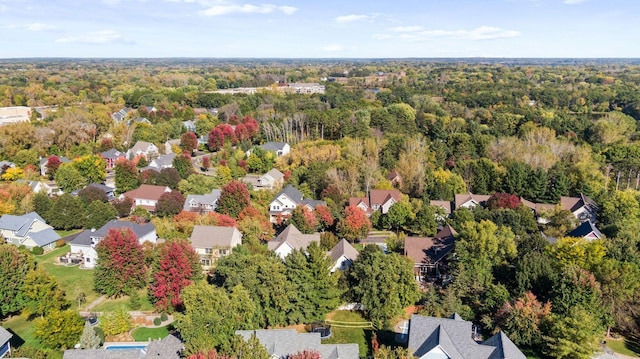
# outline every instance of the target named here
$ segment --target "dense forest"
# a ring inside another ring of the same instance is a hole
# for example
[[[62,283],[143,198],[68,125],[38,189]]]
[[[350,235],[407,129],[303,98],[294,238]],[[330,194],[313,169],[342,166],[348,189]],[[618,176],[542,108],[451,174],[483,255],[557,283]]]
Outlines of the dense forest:
[[[58,228],[92,228],[95,219],[87,214],[108,211],[81,199],[31,197],[13,181],[39,178],[40,159],[54,155],[72,159],[78,174],[50,174],[70,191],[104,178],[81,165],[111,147],[124,152],[137,141],[148,141],[162,148],[169,139],[188,139],[183,122],[195,120],[199,151],[208,155],[199,166],[215,168],[215,176],[203,176],[174,161],[177,175],[150,178],[122,164],[116,170],[116,184],[121,193],[142,183],[160,183],[179,190],[182,195],[208,193],[215,187],[237,196],[237,179],[249,173],[264,173],[275,166],[307,198],[324,200],[329,210],[311,217],[300,211],[271,228],[267,209],[275,191],[250,191],[231,200],[232,205],[246,201],[241,208],[222,207],[216,219],[173,213],[135,213],[152,221],[163,239],[187,239],[195,223],[230,223],[244,232],[243,247],[220,261],[208,284],[195,284],[185,289],[185,304],[175,305],[190,355],[211,349],[232,353],[231,330],[304,323],[320,319],[341,301],[371,301],[371,297],[394,297],[393,301],[367,311],[367,319],[386,329],[404,306],[418,304],[423,314],[438,316],[457,314],[482,326],[485,335],[501,329],[520,347],[539,357],[589,358],[605,334],[640,338],[640,110],[640,66],[636,61],[572,60],[322,60],[45,60],[0,62],[0,106],[26,106],[33,109],[30,122],[0,126],[0,160],[12,161],[18,169],[3,168],[0,192],[0,213],[22,214],[34,209]],[[389,254],[366,247],[352,268],[338,278],[323,272],[323,252],[316,248],[282,260],[267,253],[264,243],[291,222],[304,233],[323,231],[321,247],[325,252],[342,237],[356,243],[372,229],[394,232],[388,242]],[[432,236],[447,223],[458,233],[450,270],[452,280],[418,287],[403,280],[414,275],[401,256],[404,236]],[[604,235],[603,239],[587,240],[566,236],[579,224],[569,211],[554,207],[543,224],[521,201],[558,205],[562,196],[589,196],[598,206],[596,225]],[[370,189],[391,189],[398,186],[404,197],[387,213],[359,219],[346,207],[350,197],[364,197]],[[221,298],[205,305],[230,309],[243,323],[223,323],[228,334],[199,332],[192,320],[218,320],[222,318],[195,318],[199,311],[187,301],[204,296]],[[493,206],[455,209],[448,217],[431,200],[453,201],[456,193],[492,194]],[[391,280],[395,293],[374,292],[365,284],[371,268],[383,268],[400,276]],[[319,83],[325,84],[324,94],[287,94],[273,90],[280,83]],[[292,153],[276,158],[260,150],[246,151],[265,141],[289,142]],[[132,108],[126,118],[145,117],[149,122],[114,121],[112,114],[124,108]],[[70,218],[88,218],[71,224],[57,217],[63,207],[79,208]],[[263,88],[252,94],[222,94],[216,90],[244,87]],[[392,183],[389,176],[393,170],[403,178],[400,184]]]

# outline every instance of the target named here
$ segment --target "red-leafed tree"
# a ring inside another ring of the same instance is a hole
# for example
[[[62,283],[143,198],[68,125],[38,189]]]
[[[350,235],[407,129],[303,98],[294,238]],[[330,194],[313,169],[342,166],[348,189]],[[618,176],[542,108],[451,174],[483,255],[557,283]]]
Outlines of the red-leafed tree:
[[[180,309],[182,305],[181,293],[184,288],[202,277],[202,272],[199,257],[188,241],[183,240],[166,242],[160,246],[158,258],[153,270],[153,280],[149,287],[156,309],[160,311]]]
[[[145,287],[146,269],[143,248],[139,242],[135,233],[129,228],[113,228],[108,231],[104,239],[97,244],[96,249],[99,258],[96,265],[94,273],[94,286],[97,291],[110,297],[124,295],[130,293],[134,290]]]
[[[53,179],[57,170],[62,163],[62,162],[59,157],[55,155],[52,155],[48,157],[46,165],[46,173],[50,179]]]
[[[245,126],[248,131],[250,139],[251,138],[253,138],[257,136],[259,132],[259,125],[256,119],[253,118],[249,116],[245,116],[242,120],[242,124]]]
[[[236,359],[232,356],[228,356],[221,354],[220,354],[214,349],[212,349],[206,352],[201,352],[188,356],[187,359]]]
[[[334,219],[329,208],[325,205],[320,205],[315,208],[315,215],[321,229],[325,230],[330,227],[334,224]]]
[[[250,205],[250,194],[245,184],[237,180],[233,180],[222,187],[216,210],[217,212],[228,215],[236,219],[241,211]]]
[[[305,351],[298,352],[294,354],[289,355],[287,359],[321,359],[320,353],[318,351],[312,350],[303,350]]]
[[[299,206],[292,211],[292,216],[288,219],[288,223],[291,223],[303,233],[308,234],[314,233],[317,229],[318,225],[318,222],[313,211],[306,208],[307,207]]]
[[[206,156],[202,158],[202,167],[206,172],[211,166],[211,161],[209,156]]]
[[[182,135],[180,141],[180,147],[184,152],[191,153],[195,150],[197,149],[198,143],[198,139],[195,133],[191,132],[187,132],[183,134]]]
[[[521,203],[520,199],[515,195],[500,192],[494,194],[488,199],[486,204],[489,209],[516,209]]]
[[[527,346],[540,345],[543,339],[541,328],[549,318],[551,313],[551,302],[544,304],[537,300],[536,296],[529,291],[512,303],[506,302],[498,311],[496,315],[496,323],[498,327],[508,333],[512,341],[518,345]]]
[[[250,139],[250,135],[249,131],[244,124],[237,124],[235,130],[235,134],[237,138],[238,141],[242,141]]]
[[[338,223],[338,231],[340,235],[350,241],[366,237],[371,229],[371,223],[365,212],[361,208],[351,205],[344,209],[344,219]]]
[[[172,192],[167,192],[161,195],[156,205],[156,214],[161,217],[170,216],[176,215],[181,212],[184,206],[185,198],[179,191],[170,191]]]
[[[208,216],[213,220],[214,224],[218,226],[229,227],[235,227],[237,224],[236,220],[228,215],[215,212],[209,212]]]
[[[209,134],[208,144],[211,151],[216,151],[223,147],[227,142],[234,144],[238,141],[234,129],[230,125],[226,124],[218,124]]]

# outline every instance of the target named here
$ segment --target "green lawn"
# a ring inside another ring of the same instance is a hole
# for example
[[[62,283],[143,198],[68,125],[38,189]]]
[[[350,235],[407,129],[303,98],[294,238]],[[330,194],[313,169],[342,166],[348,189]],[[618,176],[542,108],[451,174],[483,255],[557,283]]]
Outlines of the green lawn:
[[[125,296],[117,298],[108,299],[99,304],[91,310],[93,311],[100,312],[104,312],[115,311],[119,309],[124,308],[128,311],[134,310],[129,307],[129,296]],[[142,311],[153,311],[154,307],[148,298],[146,289],[139,290],[141,308],[135,310]]]
[[[369,350],[369,341],[367,340],[371,335],[371,329],[353,328],[340,328],[332,325],[332,336],[322,342],[326,344],[333,344],[356,343],[359,345],[360,357],[366,357]],[[364,322],[366,321],[358,312],[344,311],[336,311],[330,320],[346,322]]]
[[[34,334],[35,328],[34,330],[33,322],[22,316],[15,316],[6,320],[2,325],[5,329],[9,329],[18,335],[14,336],[11,341],[12,346],[16,348],[20,346],[24,346],[39,349],[43,349],[41,344]],[[56,359],[62,359],[63,355],[62,351],[57,351],[47,350],[47,358]]]
[[[132,335],[135,341],[148,341],[149,338],[154,339],[160,339],[164,338],[168,336],[171,324],[166,326],[156,328],[152,328],[140,327],[133,330]]]
[[[65,291],[67,299],[73,303],[72,308],[77,309],[77,304],[76,299],[81,292],[85,294],[86,298],[85,305],[90,303],[101,296],[93,290],[93,269],[81,269],[77,266],[68,267],[68,266],[54,264],[56,258],[61,256],[70,251],[69,244],[59,248],[40,256],[36,256],[36,262],[46,270],[51,276],[55,277],[61,289]]]
[[[634,357],[640,357],[640,343],[635,342],[628,338],[614,339],[610,338],[606,338],[606,346],[615,352],[621,354]]]
[[[68,236],[79,232],[83,230],[74,229],[72,230],[55,230],[56,233],[62,238],[64,238]]]

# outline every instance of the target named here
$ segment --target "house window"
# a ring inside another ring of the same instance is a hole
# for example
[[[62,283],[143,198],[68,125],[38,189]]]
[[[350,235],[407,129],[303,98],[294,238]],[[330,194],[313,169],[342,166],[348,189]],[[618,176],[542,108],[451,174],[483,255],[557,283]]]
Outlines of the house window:
[[[205,254],[212,254],[212,248],[205,248]]]
[[[220,255],[223,256],[227,255],[227,250],[225,249],[220,249],[219,252]]]
[[[92,262],[91,261],[89,257],[88,257],[84,259],[86,260],[85,261],[88,263]]]
[[[210,266],[211,264],[211,260],[209,259],[201,259],[201,265],[204,266]]]

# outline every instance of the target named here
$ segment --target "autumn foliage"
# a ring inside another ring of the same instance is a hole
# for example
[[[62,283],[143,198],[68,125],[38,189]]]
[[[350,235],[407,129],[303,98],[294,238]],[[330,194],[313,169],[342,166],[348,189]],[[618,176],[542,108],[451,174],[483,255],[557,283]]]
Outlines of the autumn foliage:
[[[350,241],[366,237],[371,229],[371,223],[365,212],[361,208],[351,205],[344,209],[344,219],[338,223],[338,231],[340,235]]]
[[[314,350],[303,350],[305,351],[298,352],[294,354],[288,356],[288,359],[321,359],[320,353]]]
[[[501,193],[496,193],[490,197],[487,201],[487,207],[490,209],[516,209],[521,203],[520,199],[515,195],[499,192]]]
[[[118,296],[128,294],[133,290],[142,288],[145,284],[146,272],[143,249],[134,232],[128,228],[113,228],[108,231],[104,239],[97,244],[96,249],[99,259],[95,268],[94,279],[95,289],[99,292],[111,296]]]
[[[198,256],[188,242],[182,240],[178,241],[167,242],[160,247],[158,261],[154,269],[153,280],[149,288],[155,303],[156,309],[160,311],[178,309],[182,306],[182,299],[180,295],[183,288],[191,284],[192,280],[201,276],[201,270]]]

